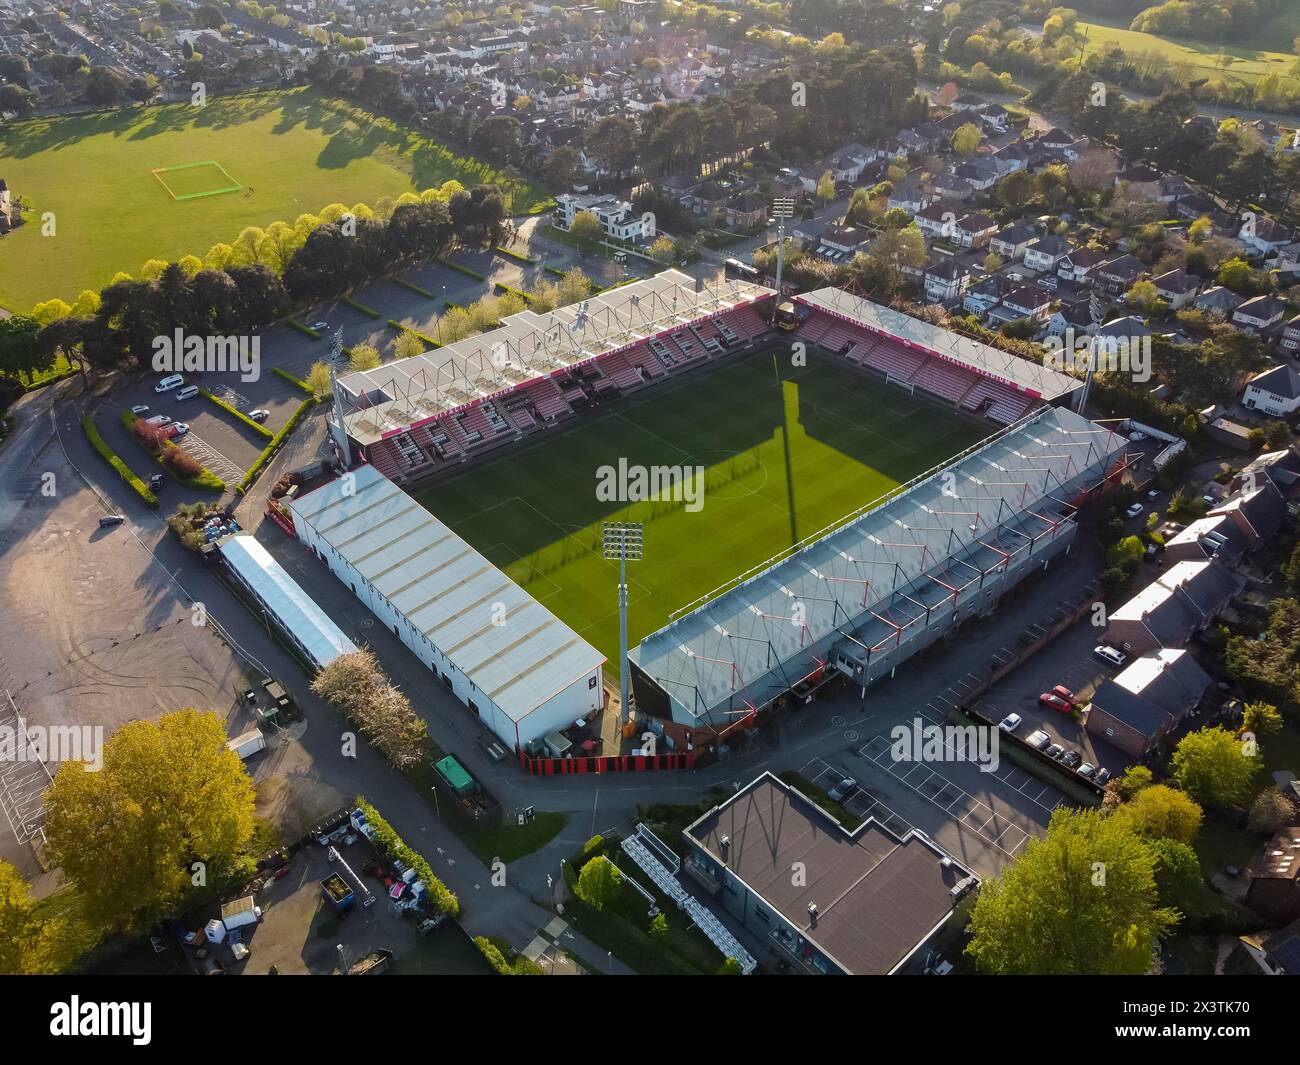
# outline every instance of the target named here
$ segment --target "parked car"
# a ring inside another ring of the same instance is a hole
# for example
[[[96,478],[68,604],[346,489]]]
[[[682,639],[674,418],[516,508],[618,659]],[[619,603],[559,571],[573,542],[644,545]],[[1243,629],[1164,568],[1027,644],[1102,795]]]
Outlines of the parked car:
[[[182,386],[186,382],[182,374],[174,374],[163,378],[155,386],[155,393],[163,393]]]
[[[1109,769],[1103,768],[1098,771],[1093,779],[1095,784],[1103,785],[1110,779],[1112,774]]]
[[[1069,689],[1063,685],[1058,684],[1052,688],[1052,694],[1056,695],[1062,699],[1072,704],[1078,703],[1075,694]]]
[[[99,517],[98,521],[99,527],[106,528],[116,526],[125,522],[125,516],[118,514],[110,514]]]
[[[1040,706],[1065,714],[1070,713],[1073,708],[1072,704],[1058,695],[1049,692],[1040,694],[1039,699]]]
[[[1201,499],[1208,507],[1212,508],[1217,506],[1219,502],[1214,496],[1206,494],[1201,497]]]
[[[172,420],[169,416],[162,414],[151,416],[146,420],[147,424],[161,427],[170,424]]]
[[[252,420],[259,423],[265,421],[269,416],[269,411],[264,409],[255,409],[250,411],[249,411],[247,416]]]
[[[1047,747],[1050,742],[1050,735],[1041,730],[1036,730],[1026,740],[1027,745],[1037,750],[1042,750]]]
[[[1092,764],[1085,761],[1080,765],[1076,771],[1082,778],[1092,780],[1097,771],[1096,767]]]
[[[1069,768],[1074,768],[1079,765],[1083,760],[1081,754],[1075,750],[1070,750],[1061,758],[1062,764]]]
[[[1107,645],[1100,645],[1095,647],[1093,653],[1095,657],[1108,664],[1117,667],[1122,667],[1127,660],[1126,656],[1121,652]]]
[[[163,475],[159,473],[151,475],[148,483],[151,490],[155,491],[159,490],[163,487],[164,481]]]
[[[1135,502],[1126,509],[1125,513],[1128,518],[1132,518],[1140,516],[1143,512],[1143,504]]]
[[[182,436],[188,433],[190,428],[187,423],[179,422],[174,423],[175,432],[174,436]]]
[[[1154,500],[1160,497],[1161,492],[1157,489],[1152,489],[1147,491],[1146,496],[1147,500]]]
[[[1048,757],[1054,759],[1060,759],[1065,752],[1065,749],[1061,744],[1053,743],[1047,747],[1043,753]]]
[[[328,322],[324,321],[318,321],[311,324],[311,329],[318,331],[323,331],[328,330],[329,326]]]
[[[141,415],[149,411],[150,407],[147,405],[135,405],[130,408],[131,413],[137,415]]]
[[[1019,714],[1013,713],[1009,713],[999,724],[999,728],[1008,733],[1013,733],[1019,728],[1022,723],[1022,718]]]
[[[857,783],[852,777],[844,777],[828,792],[828,798],[832,801],[838,803],[849,797],[857,788]]]

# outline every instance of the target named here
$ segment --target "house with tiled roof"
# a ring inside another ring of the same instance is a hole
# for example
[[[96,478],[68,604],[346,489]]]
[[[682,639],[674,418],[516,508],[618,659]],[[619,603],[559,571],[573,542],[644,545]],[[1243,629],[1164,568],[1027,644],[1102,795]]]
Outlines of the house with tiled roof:
[[[1176,563],[1109,615],[1105,642],[1131,655],[1161,648],[1183,646],[1198,632],[1208,627],[1238,591],[1238,583],[1225,567],[1214,561],[1196,562]]]

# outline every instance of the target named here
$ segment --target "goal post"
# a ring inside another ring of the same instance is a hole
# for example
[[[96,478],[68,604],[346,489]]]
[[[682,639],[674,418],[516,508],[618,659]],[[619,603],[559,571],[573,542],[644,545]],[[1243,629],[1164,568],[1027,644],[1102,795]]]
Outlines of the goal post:
[[[886,372],[885,379],[886,384],[892,385],[905,391],[910,395],[914,395],[915,391],[915,384],[892,374]]]

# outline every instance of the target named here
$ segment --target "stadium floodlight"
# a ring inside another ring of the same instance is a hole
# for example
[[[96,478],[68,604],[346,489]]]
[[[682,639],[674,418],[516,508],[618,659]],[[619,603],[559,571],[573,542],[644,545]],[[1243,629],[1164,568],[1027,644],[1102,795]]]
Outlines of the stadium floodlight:
[[[628,586],[626,576],[626,563],[643,559],[643,522],[606,522],[602,525],[604,559],[619,561],[619,586],[618,590],[620,633],[620,735],[629,718],[628,638],[627,631]]]
[[[776,303],[779,304],[782,291],[783,253],[786,220],[793,217],[794,209],[794,199],[790,197],[778,197],[773,200],[773,216],[777,221],[778,227],[776,285],[777,292]]]

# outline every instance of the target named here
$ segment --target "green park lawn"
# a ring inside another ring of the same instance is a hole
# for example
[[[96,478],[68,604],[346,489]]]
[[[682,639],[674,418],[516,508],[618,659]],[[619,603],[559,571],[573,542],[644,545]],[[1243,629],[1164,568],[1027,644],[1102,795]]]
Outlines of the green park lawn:
[[[458,180],[467,187],[499,177],[491,167],[417,133],[306,88],[218,97],[202,107],[181,103],[24,121],[0,126],[0,176],[30,208],[26,225],[4,239],[0,265],[0,306],[25,313],[37,302],[56,296],[71,302],[83,289],[103,287],[119,270],[135,274],[148,258],[174,260],[190,253],[202,257],[214,243],[233,241],[244,228],[292,220],[333,203],[370,203]],[[172,171],[156,176],[153,171],[209,161],[219,164],[241,189],[187,200],[173,199],[159,178],[181,193],[223,188],[228,181],[215,166]],[[541,209],[549,200],[537,186],[515,185],[512,209],[519,214]],[[53,212],[54,234],[42,235],[43,213]]]
[[[671,613],[956,454],[986,433],[830,358],[810,355],[807,366],[793,367],[788,347],[757,354],[657,386],[643,397],[579,420],[574,426],[418,494],[419,501],[612,660],[617,657],[616,566],[601,557],[601,522],[612,520],[644,521],[645,561],[630,563],[629,639],[634,643],[666,623]],[[622,457],[630,464],[707,467],[701,507],[687,511],[685,502],[602,503],[596,496],[597,467],[616,466]]]

